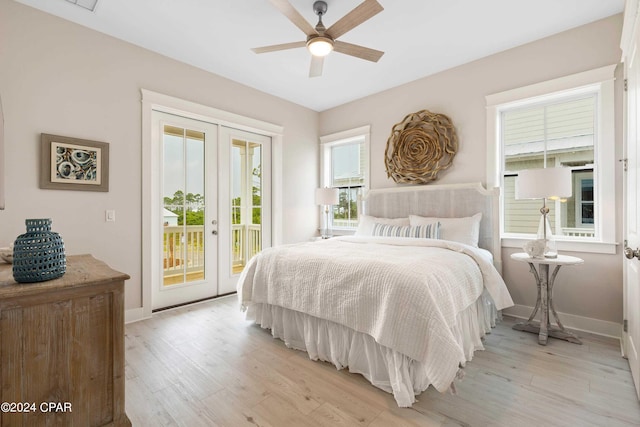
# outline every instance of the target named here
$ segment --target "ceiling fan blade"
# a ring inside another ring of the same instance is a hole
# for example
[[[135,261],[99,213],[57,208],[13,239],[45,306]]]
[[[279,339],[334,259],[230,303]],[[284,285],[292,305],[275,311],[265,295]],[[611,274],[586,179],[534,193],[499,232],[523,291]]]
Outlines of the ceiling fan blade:
[[[342,35],[369,19],[383,10],[383,7],[375,0],[365,0],[365,1],[352,10],[336,22],[324,32],[335,40]]]
[[[376,62],[383,56],[384,52],[353,44],[340,41],[335,41],[333,47],[334,51],[356,57],[373,62]]]
[[[317,33],[314,27],[306,21],[306,19],[286,0],[270,0],[271,3],[283,14],[295,25],[300,29],[308,36],[312,35],[316,35]]]
[[[317,77],[322,75],[324,57],[316,56],[312,56],[310,68],[309,77]]]
[[[262,47],[252,48],[251,50],[258,54],[263,53],[283,50],[297,48],[306,46],[306,41],[301,41],[299,42],[294,42],[282,44],[266,46]]]

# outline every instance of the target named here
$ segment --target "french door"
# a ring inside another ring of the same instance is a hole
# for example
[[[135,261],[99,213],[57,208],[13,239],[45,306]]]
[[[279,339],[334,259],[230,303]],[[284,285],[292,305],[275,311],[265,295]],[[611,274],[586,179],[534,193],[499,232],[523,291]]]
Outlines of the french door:
[[[218,125],[154,111],[153,125],[156,135],[153,139],[160,152],[160,195],[161,205],[157,211],[160,227],[156,231],[159,235],[160,247],[155,248],[156,256],[160,258],[162,271],[152,289],[152,308],[157,309],[212,297],[217,295],[218,245],[217,239],[218,223],[217,165],[218,151]]]
[[[235,291],[238,276],[249,259],[264,248],[271,246],[271,219],[271,138],[266,136],[227,127],[221,127],[220,138],[221,156],[224,160],[221,164],[221,170],[229,172],[220,173],[220,199],[230,202],[219,213],[220,220],[231,227],[219,234],[220,254],[220,270],[219,293],[223,294]]]
[[[235,292],[237,279],[248,260],[262,249],[271,245],[271,138],[261,135],[207,122],[161,112],[152,111],[152,140],[158,153],[156,167],[159,172],[155,192],[159,203],[153,211],[156,237],[152,256],[158,261],[151,292],[152,309],[159,309]]]

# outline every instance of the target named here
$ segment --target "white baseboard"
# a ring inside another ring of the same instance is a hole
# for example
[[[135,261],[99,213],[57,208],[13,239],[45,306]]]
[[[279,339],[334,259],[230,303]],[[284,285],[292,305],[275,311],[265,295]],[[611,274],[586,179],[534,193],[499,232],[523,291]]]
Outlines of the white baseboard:
[[[125,310],[125,324],[131,323],[142,320],[152,318],[152,313],[151,309],[148,310],[148,314],[145,314],[147,311],[145,307],[136,308]],[[237,294],[234,292],[232,293],[215,297],[211,299],[207,299],[187,304],[192,305],[210,302],[215,299],[232,298],[230,297],[237,298]],[[181,305],[175,307],[163,310],[164,311],[176,310],[185,306]]]
[[[144,313],[144,309],[142,307],[138,308],[125,310],[125,324],[134,322],[145,319]]]
[[[564,313],[558,313],[564,326],[570,329],[620,339],[622,334],[622,324],[613,322],[590,318]],[[533,310],[533,307],[521,305],[517,305],[503,310],[503,314],[516,318],[527,319]],[[138,308],[125,310],[125,324],[134,322],[148,318],[144,314],[144,308]]]
[[[566,328],[619,339],[621,338],[622,330],[622,324],[613,322],[590,318],[564,313],[557,313],[562,323]],[[528,319],[532,312],[534,307],[519,305],[514,306],[503,310],[503,314],[517,318]]]

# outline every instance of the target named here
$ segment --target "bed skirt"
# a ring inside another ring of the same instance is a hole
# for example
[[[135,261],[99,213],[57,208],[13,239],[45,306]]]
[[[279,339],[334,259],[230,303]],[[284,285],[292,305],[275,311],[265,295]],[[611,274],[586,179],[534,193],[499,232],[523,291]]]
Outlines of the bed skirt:
[[[373,385],[392,394],[400,407],[409,407],[416,401],[415,397],[428,388],[431,383],[426,373],[424,364],[378,343],[370,336],[353,330],[337,323],[321,319],[299,312],[272,305],[253,303],[247,309],[247,319],[255,322],[263,328],[270,329],[273,336],[284,341],[287,347],[307,352],[310,359],[331,362],[339,369],[348,368],[349,372],[362,374]],[[467,361],[472,359],[474,351],[484,349],[481,338],[494,327],[499,314],[486,290],[470,307],[458,314],[456,324],[452,330],[463,350]]]

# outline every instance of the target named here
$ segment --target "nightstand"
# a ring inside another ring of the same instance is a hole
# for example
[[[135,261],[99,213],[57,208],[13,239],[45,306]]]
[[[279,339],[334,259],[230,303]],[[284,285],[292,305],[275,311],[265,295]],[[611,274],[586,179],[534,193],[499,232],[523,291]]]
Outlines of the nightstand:
[[[552,292],[556,277],[561,267],[581,264],[585,261],[580,258],[564,255],[558,255],[557,258],[533,258],[525,253],[516,253],[511,255],[511,259],[521,262],[527,262],[536,281],[538,290],[536,305],[529,319],[525,322],[514,324],[513,329],[523,331],[535,333],[539,335],[538,342],[542,345],[546,345],[549,336],[578,344],[583,344],[576,335],[566,330],[559,319],[553,304]],[[541,313],[542,319],[539,324],[533,321],[539,310]],[[558,326],[551,324],[550,311],[553,316]],[[549,277],[549,272],[550,266],[555,266],[553,273]]]

